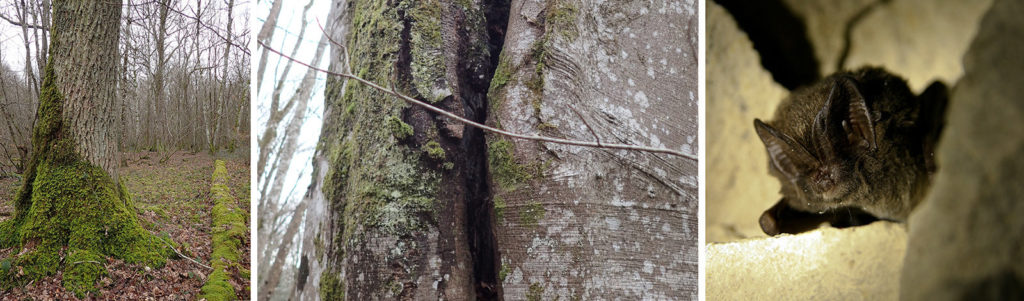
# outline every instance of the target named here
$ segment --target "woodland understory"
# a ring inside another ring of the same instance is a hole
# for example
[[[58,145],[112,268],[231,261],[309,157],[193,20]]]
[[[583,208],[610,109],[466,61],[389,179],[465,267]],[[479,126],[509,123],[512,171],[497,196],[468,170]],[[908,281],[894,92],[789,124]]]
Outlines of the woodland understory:
[[[248,9],[232,0],[220,2],[161,0],[137,3],[131,0],[89,1],[42,0],[0,4],[4,32],[17,27],[21,34],[0,44],[0,98],[0,178],[16,187],[0,197],[0,271],[0,296],[20,298],[101,299],[175,298],[231,300],[248,297],[248,143],[248,50],[244,46],[248,30],[234,19],[247,20]],[[7,54],[25,55],[23,61]]]

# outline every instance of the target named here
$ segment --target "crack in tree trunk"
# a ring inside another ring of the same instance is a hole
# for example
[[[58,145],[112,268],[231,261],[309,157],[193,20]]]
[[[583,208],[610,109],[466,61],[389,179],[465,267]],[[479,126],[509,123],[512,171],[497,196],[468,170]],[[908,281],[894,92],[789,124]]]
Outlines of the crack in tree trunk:
[[[495,220],[494,205],[488,179],[487,146],[484,130],[464,124],[461,150],[464,154],[465,191],[467,234],[472,258],[477,300],[502,300],[501,284],[498,278],[498,270],[500,266],[500,256],[495,237]],[[484,123],[487,118],[487,93],[495,70],[504,39],[504,29],[507,25],[508,11],[508,2],[499,2],[484,7],[488,41],[488,59],[486,68],[474,68],[473,64],[479,63],[472,60],[459,60],[459,87],[465,87],[459,91],[466,117],[477,122]]]

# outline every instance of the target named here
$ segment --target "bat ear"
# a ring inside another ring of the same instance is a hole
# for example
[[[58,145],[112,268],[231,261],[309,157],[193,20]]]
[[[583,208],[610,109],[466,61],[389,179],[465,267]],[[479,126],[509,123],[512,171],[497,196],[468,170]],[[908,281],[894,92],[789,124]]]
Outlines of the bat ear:
[[[832,85],[827,99],[824,105],[815,116],[812,126],[812,137],[817,140],[815,144],[819,150],[819,154],[827,158],[835,157],[836,137],[845,137],[840,123],[834,122],[838,120],[841,121],[845,112],[842,100],[839,95],[840,88],[837,82]]]
[[[773,166],[785,175],[790,179],[794,179],[819,165],[817,160],[803,147],[789,136],[779,132],[759,119],[755,119],[754,124],[756,132],[765,146]]]
[[[837,83],[842,85],[848,95],[848,108],[849,132],[850,142],[854,145],[865,147],[871,150],[877,149],[876,139],[874,129],[873,119],[863,96],[860,92],[854,79],[845,76],[837,79]]]

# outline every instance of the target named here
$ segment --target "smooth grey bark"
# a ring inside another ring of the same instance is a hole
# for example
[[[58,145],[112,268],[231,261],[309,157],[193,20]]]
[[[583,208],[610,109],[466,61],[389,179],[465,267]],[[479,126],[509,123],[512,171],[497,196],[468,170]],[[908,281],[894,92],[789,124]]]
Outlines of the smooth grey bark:
[[[275,165],[277,173],[271,178],[265,178],[272,182],[261,182],[270,186],[270,191],[265,200],[267,204],[274,204],[274,206],[283,206],[284,201],[281,197],[281,192],[284,186],[287,173],[291,168],[292,158],[297,149],[299,132],[305,120],[307,108],[318,73],[312,69],[308,69],[290,102],[297,103],[293,110],[293,117],[287,124],[283,143],[275,152],[279,158]],[[268,271],[269,275],[261,288],[259,298],[269,298],[272,293],[272,289],[277,286],[286,255],[290,253],[291,244],[295,237],[298,226],[302,224],[302,216],[305,212],[306,203],[301,202],[296,208],[288,224],[288,228],[281,238],[281,243],[272,247],[268,244],[264,245],[262,250],[276,250],[277,255]],[[321,37],[312,62],[314,66],[319,64],[328,43],[326,37]],[[260,262],[271,263],[267,258],[261,258]],[[265,233],[265,237],[269,240],[271,233]],[[277,219],[271,219],[270,223]],[[266,286],[267,290],[261,289]]]
[[[257,37],[258,41],[268,45],[271,42],[280,13],[283,1],[281,0],[274,0],[272,4],[271,9],[259,32]],[[268,58],[268,53],[264,51],[260,56],[257,75],[257,91],[261,88]]]
[[[696,162],[678,157],[511,140],[489,139],[495,205],[503,208],[496,232],[502,254],[503,287],[506,299],[695,299],[697,290],[698,183]],[[696,153],[697,147],[697,3],[667,3],[564,1],[513,1],[502,58],[509,68],[495,72],[508,75],[508,84],[502,87],[492,86],[489,122],[515,132],[547,134],[581,140],[600,140],[660,146]]]

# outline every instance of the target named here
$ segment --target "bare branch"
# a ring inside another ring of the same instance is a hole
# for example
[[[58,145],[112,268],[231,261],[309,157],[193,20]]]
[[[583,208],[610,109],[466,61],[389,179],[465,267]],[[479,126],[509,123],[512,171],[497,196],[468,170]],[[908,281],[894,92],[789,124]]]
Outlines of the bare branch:
[[[40,29],[46,31],[50,30],[47,26],[43,26],[34,24],[31,24],[26,22],[22,22],[14,20],[7,16],[3,14],[0,14],[0,19],[2,19],[13,25],[18,26],[24,26],[28,28],[36,29]]]
[[[187,259],[192,262],[198,265],[207,269],[212,269],[213,268],[200,262],[196,260],[184,255],[176,249],[169,243],[165,240],[160,239],[166,244],[166,245],[180,257]]]
[[[512,138],[568,145],[609,149],[614,149],[640,151],[673,155],[683,157],[697,162],[697,155],[684,153],[680,151],[664,148],[623,144],[603,144],[594,142],[564,139],[544,136],[515,133],[495,128],[464,118],[453,113],[438,108],[424,102],[381,86],[375,83],[349,73],[341,73],[328,71],[301,61],[286,55],[277,50],[272,48],[260,41],[257,41],[259,45],[270,51],[291,61],[323,73],[355,80],[361,83],[384,93],[393,95],[411,104],[416,105],[433,112],[488,132]]]

